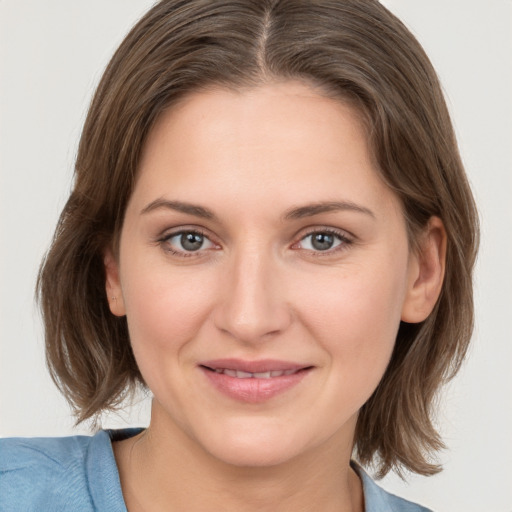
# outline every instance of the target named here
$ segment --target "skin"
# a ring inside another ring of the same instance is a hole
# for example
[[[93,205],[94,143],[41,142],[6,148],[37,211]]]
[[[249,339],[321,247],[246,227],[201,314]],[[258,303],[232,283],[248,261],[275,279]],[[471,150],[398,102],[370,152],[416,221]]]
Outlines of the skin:
[[[236,92],[218,88],[192,94],[161,116],[152,130],[143,151],[137,183],[126,212],[117,258],[108,250],[105,255],[106,287],[113,315],[126,315],[134,353],[145,381],[154,395],[150,427],[141,435],[114,445],[128,510],[288,510],[363,511],[361,482],[349,465],[358,411],[374,391],[388,364],[400,321],[417,322],[425,320],[437,300],[443,279],[446,238],[441,221],[433,217],[421,239],[419,252],[410,251],[401,203],[378,176],[357,111],[348,104],[328,98],[304,83],[285,81]],[[197,366],[202,361],[230,357],[246,360],[277,359],[314,366],[298,385],[262,403],[250,404],[227,397],[213,387]],[[185,251],[178,233],[197,229],[206,237],[199,251]],[[163,205],[163,201],[177,201],[206,208],[214,217],[206,218]],[[332,248],[322,251],[312,244],[311,232],[320,233],[334,233]],[[341,208],[292,215],[288,212],[308,205],[343,203]]]

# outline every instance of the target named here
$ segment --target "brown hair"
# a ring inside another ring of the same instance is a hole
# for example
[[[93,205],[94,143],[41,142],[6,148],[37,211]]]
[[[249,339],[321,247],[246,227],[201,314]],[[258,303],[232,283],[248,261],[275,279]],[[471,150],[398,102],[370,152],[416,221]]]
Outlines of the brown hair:
[[[440,470],[428,457],[443,445],[432,423],[432,410],[438,388],[458,371],[467,349],[473,326],[472,275],[478,242],[478,220],[473,198],[464,172],[446,105],[435,73],[423,49],[402,23],[375,0],[164,0],[156,4],[132,29],[109,63],[92,101],[82,134],[76,164],[74,188],[63,211],[52,244],[40,271],[38,289],[46,330],[47,361],[53,379],[74,408],[79,422],[119,405],[131,389],[143,382],[131,350],[126,320],[111,315],[105,291],[104,249],[120,235],[125,209],[134,186],[141,149],[158,115],[186,94],[213,84],[234,88],[253,86],[272,80],[299,79],[318,86],[342,99],[354,99],[368,122],[368,136],[382,177],[401,199],[412,242],[434,214],[442,219],[448,236],[446,272],[442,293],[432,314],[422,324],[401,324],[389,367],[374,394],[360,411],[355,440],[356,455],[363,464],[377,462],[380,475],[403,468],[426,475]]]

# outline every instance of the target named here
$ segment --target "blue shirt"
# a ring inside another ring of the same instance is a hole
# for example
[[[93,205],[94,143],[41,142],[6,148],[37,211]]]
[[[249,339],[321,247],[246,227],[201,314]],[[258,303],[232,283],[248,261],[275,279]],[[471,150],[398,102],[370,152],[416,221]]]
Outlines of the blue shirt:
[[[99,431],[95,436],[77,436],[57,438],[22,438],[0,439],[0,512],[62,512],[66,511],[81,512],[127,512],[122,493],[118,471],[111,442],[128,438],[139,433],[142,429],[126,429],[122,430]],[[428,509],[402,499],[384,491],[359,466],[354,466],[363,483],[366,512],[429,512]]]

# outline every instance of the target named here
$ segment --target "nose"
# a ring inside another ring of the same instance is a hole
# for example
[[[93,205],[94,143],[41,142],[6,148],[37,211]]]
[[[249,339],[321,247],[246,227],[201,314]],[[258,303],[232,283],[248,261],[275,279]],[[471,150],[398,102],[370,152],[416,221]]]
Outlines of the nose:
[[[270,256],[255,250],[248,250],[236,256],[226,269],[226,279],[222,286],[223,291],[221,300],[217,305],[214,317],[217,328],[245,344],[259,343],[264,340],[272,338],[286,330],[292,321],[292,312],[285,296],[285,279],[277,261],[273,261]]]

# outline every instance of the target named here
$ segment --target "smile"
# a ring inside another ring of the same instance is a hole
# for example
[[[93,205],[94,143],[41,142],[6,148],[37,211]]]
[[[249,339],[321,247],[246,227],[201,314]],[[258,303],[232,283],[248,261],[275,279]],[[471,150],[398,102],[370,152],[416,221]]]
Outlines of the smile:
[[[285,370],[280,370],[261,372],[248,372],[240,370],[228,369],[222,369],[220,368],[214,369],[206,368],[217,373],[240,379],[247,379],[251,378],[260,379],[268,379],[278,377],[285,375],[291,375],[300,371],[299,369]]]
[[[273,360],[255,361],[248,361],[229,359],[204,362],[198,366],[213,389],[230,398],[240,402],[253,403],[262,403],[295,387],[313,370],[313,366]]]

